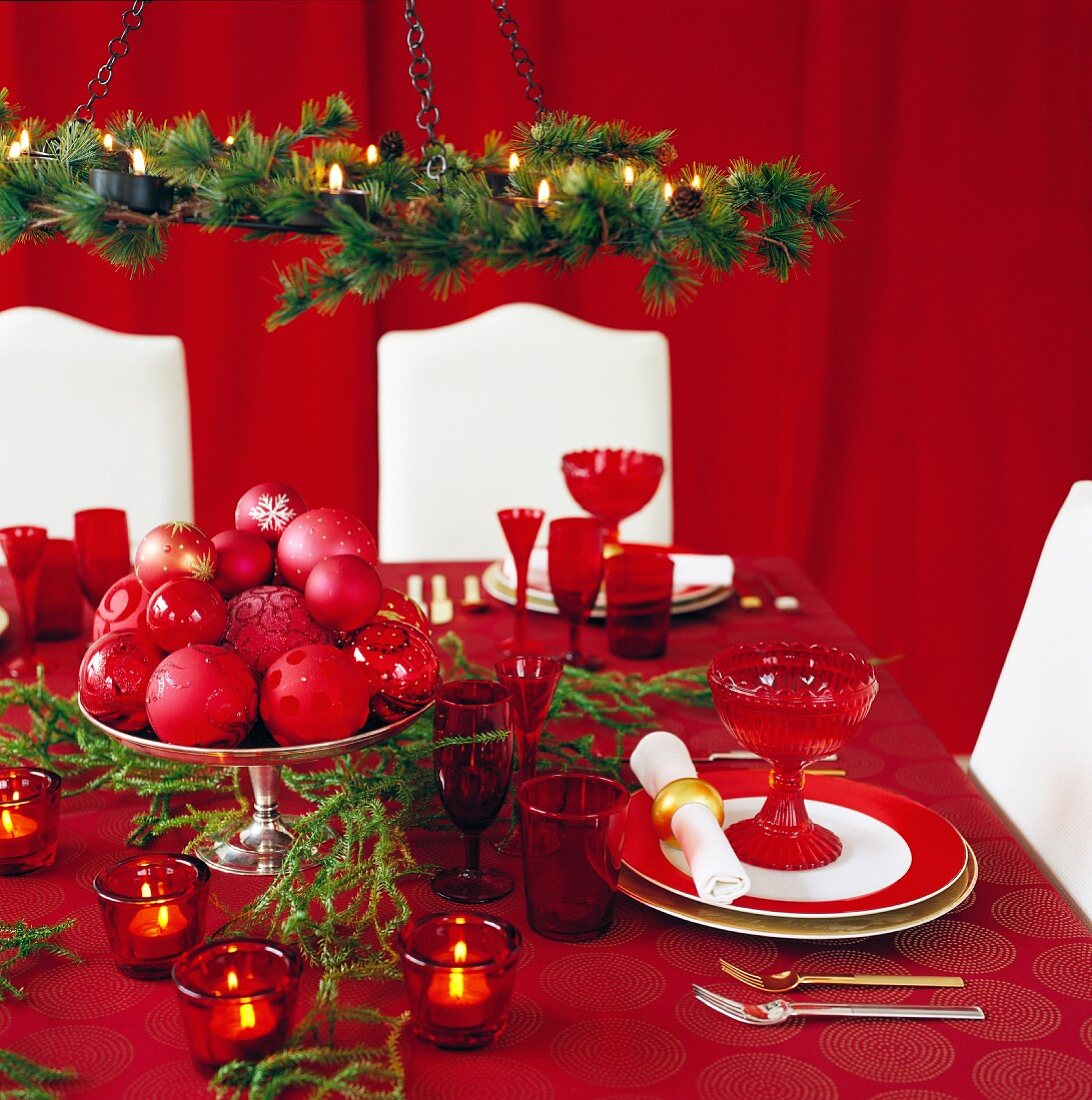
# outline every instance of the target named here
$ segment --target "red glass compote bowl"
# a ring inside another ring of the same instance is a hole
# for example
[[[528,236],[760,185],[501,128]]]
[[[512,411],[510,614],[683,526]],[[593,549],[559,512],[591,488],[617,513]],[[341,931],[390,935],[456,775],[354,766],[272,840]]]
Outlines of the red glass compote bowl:
[[[19,679],[34,679],[37,674],[37,662],[35,656],[35,645],[37,634],[37,618],[36,599],[42,559],[47,539],[47,529],[33,526],[15,526],[0,529],[0,545],[13,579],[23,627],[21,654],[0,667],[0,671],[6,676]]]
[[[870,663],[852,654],[819,645],[762,643],[735,645],[716,654],[709,668],[708,680],[720,718],[741,745],[771,763],[770,792],[756,817],[730,825],[726,833],[740,859],[755,866],[783,870],[804,870],[832,863],[841,854],[842,842],[832,831],[810,820],[803,797],[804,767],[846,745],[868,712],[879,688]]]
[[[607,544],[619,543],[619,522],[643,509],[655,495],[664,471],[664,462],[660,456],[645,452],[620,449],[596,449],[568,453],[562,457],[562,469],[568,489],[577,503],[605,526]]]
[[[480,865],[480,834],[494,821],[504,802],[510,781],[513,757],[513,740],[510,724],[510,695],[500,684],[485,680],[466,680],[444,684],[437,694],[434,712],[434,774],[444,809],[464,834],[465,867],[439,871],[432,879],[432,890],[442,898],[461,903],[484,903],[505,897],[514,887],[510,875],[497,868],[483,869]]]
[[[603,666],[603,659],[583,653],[581,643],[582,627],[596,601],[604,573],[603,530],[598,521],[589,517],[568,517],[551,521],[549,528],[548,551],[549,580],[553,598],[561,614],[570,622],[570,649],[563,657],[564,663],[587,669],[597,669]]]
[[[96,607],[112,584],[131,571],[129,540],[126,512],[120,509],[98,508],[76,512],[74,518],[74,545],[79,583],[92,607]]]
[[[531,553],[545,514],[542,510],[526,508],[511,508],[498,511],[497,515],[513,558],[516,575],[516,593],[514,635],[500,643],[499,650],[504,656],[531,653],[541,653],[543,648],[539,643],[531,641],[527,634],[527,598],[529,563]]]

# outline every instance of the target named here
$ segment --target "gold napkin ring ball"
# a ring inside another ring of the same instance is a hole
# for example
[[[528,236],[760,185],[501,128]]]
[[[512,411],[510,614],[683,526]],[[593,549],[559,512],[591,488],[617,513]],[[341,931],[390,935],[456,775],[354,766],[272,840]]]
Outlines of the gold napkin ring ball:
[[[661,839],[671,844],[676,844],[671,828],[671,822],[674,815],[682,806],[695,803],[706,805],[714,815],[721,826],[724,821],[724,807],[723,798],[713,785],[695,776],[674,780],[663,787],[655,798],[652,808],[652,821],[654,829]]]

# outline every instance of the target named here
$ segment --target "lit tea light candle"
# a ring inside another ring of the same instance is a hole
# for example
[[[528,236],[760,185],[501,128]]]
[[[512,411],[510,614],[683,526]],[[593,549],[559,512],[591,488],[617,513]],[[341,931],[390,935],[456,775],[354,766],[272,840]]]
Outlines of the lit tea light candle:
[[[550,203],[551,189],[549,179],[543,178],[539,183],[537,191],[537,204],[539,208],[544,208]]]
[[[229,134],[225,140],[225,144],[228,146],[232,146],[235,141],[234,135]]]
[[[30,150],[31,141],[29,131],[27,128],[22,128],[19,138],[19,141],[21,152],[26,153]]]
[[[113,151],[114,141],[113,135],[109,132],[104,135],[103,142],[104,148],[108,153]]]
[[[6,857],[23,856],[33,851],[36,846],[37,822],[5,806],[0,812],[0,849]]]
[[[702,186],[702,178],[699,174],[695,173],[691,181],[691,187],[697,190],[700,190]]]
[[[364,191],[345,187],[345,173],[339,164],[335,163],[330,168],[328,176],[328,190],[321,193],[319,197],[320,205],[327,209],[341,205],[349,206],[362,214],[366,212],[366,195]],[[319,224],[325,221],[324,216]]]
[[[7,159],[12,160],[18,160],[22,152],[22,148],[20,142],[14,139],[7,153]]]
[[[18,875],[51,865],[56,858],[59,792],[62,779],[55,773],[37,768],[0,768],[0,875]]]
[[[450,962],[454,964],[449,971],[438,970],[431,980],[428,992],[431,1019],[434,1024],[450,1028],[480,1028],[489,1021],[491,990],[485,976],[475,970],[465,968],[469,957],[466,940],[458,940],[451,952]]]
[[[521,163],[519,155],[515,152],[512,152],[509,157],[508,164],[508,170],[509,174],[515,173],[518,169]]]
[[[373,166],[379,162],[379,152],[378,147],[374,144],[369,144],[366,149],[365,154],[366,163],[370,166]]]
[[[142,176],[146,174],[146,160],[143,151],[139,148],[133,148],[131,161],[132,165],[132,174],[138,176]]]
[[[663,192],[664,201],[670,201],[674,193],[674,187],[669,181],[664,183]]]
[[[635,181],[635,170],[631,164],[625,164],[623,171],[623,182],[625,187],[628,188],[632,187]]]

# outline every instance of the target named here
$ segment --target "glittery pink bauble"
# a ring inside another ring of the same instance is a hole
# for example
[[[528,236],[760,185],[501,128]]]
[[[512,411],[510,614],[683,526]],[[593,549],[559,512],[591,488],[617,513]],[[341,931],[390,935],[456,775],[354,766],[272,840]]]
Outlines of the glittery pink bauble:
[[[251,672],[239,657],[227,649],[210,645],[192,645],[168,655],[153,672],[147,690],[147,715],[154,731],[161,741],[177,745],[230,748],[240,744],[256,720],[258,708],[257,684]]]
[[[274,568],[274,554],[270,544],[261,537],[251,533],[232,529],[223,531],[213,536],[212,541],[217,553],[217,569],[212,583],[224,598],[228,599],[247,589],[266,584],[272,579]]]
[[[304,589],[306,606],[313,617],[321,624],[335,630],[344,632],[358,629],[374,618],[379,606],[382,590],[382,583],[375,568],[360,558],[350,555],[340,555],[318,562],[311,570]]]
[[[145,706],[145,696],[150,677],[164,655],[145,631],[118,631],[108,633],[92,643],[85,653],[80,667],[79,680],[80,699],[87,712],[105,724],[122,731],[140,730],[148,724]]]
[[[276,741],[283,745],[313,744],[344,739],[363,727],[368,716],[369,688],[367,676],[349,654],[328,645],[309,645],[289,650],[270,666],[263,680],[260,696],[260,712],[267,729]]]
[[[145,616],[149,595],[137,579],[135,573],[131,573],[113,583],[103,596],[94,615],[92,639],[97,640],[105,634],[128,630],[145,631],[147,627]]]
[[[266,482],[254,486],[239,499],[235,514],[235,525],[238,530],[259,536],[268,543],[275,545],[290,522],[307,510],[301,495],[291,486],[278,482]]]
[[[181,522],[160,524],[147,533],[138,546],[135,557],[135,574],[144,588],[152,592],[169,580],[191,577],[207,581],[214,577],[216,566],[216,551],[210,539],[193,524]]]
[[[394,721],[418,709],[433,698],[440,682],[438,653],[430,639],[414,627],[388,620],[378,619],[355,633],[347,650],[366,670],[372,691],[371,710],[383,722]]]
[[[319,624],[307,612],[302,594],[292,589],[274,586],[261,586],[235,596],[227,605],[227,628],[225,641],[254,672],[263,673],[277,658],[290,649],[309,644],[333,644],[334,633]]]
[[[227,624],[226,609],[222,596],[211,584],[190,577],[168,582],[157,589],[150,598],[146,614],[148,628],[156,644],[169,653],[193,644],[215,645],[223,640]]]
[[[295,588],[303,590],[310,572],[317,562],[340,555],[354,555],[374,566],[377,561],[376,543],[371,533],[361,520],[349,513],[338,509],[320,508],[310,510],[291,522],[282,534],[277,550],[277,561],[281,577]]]
[[[385,587],[382,592],[381,600],[377,613],[377,617],[404,623],[414,627],[428,636],[432,636],[432,624],[420,606],[405,593],[395,589]]]

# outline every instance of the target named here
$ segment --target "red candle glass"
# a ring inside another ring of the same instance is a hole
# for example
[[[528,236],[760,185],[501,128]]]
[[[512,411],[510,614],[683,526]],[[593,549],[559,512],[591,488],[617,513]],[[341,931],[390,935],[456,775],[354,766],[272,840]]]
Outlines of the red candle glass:
[[[78,581],[73,543],[71,540],[48,538],[42,556],[36,603],[38,639],[46,640],[78,637],[83,630],[84,596]]]
[[[126,512],[120,509],[98,508],[76,512],[74,516],[74,541],[78,577],[86,597],[93,607],[97,606],[111,585],[131,571],[129,538]]]
[[[35,649],[37,634],[37,594],[41,565],[47,538],[46,528],[25,525],[0,529],[0,548],[3,552],[14,583],[22,624],[22,647],[19,655],[0,667],[0,675],[31,680],[37,678],[37,663]]]
[[[178,993],[184,1027],[193,1060],[200,1070],[206,1073],[233,1060],[257,1061],[282,1048],[288,1035],[303,964],[295,948],[266,940],[241,938],[211,942],[182,956],[174,965],[172,976]]]
[[[402,969],[409,1001],[412,1032],[444,1049],[470,1049],[488,1045],[506,1026],[522,938],[517,928],[497,916],[456,913],[437,913],[416,918],[404,926],[399,933]]]
[[[605,565],[606,612],[608,648],[611,653],[622,658],[639,659],[658,657],[665,653],[670,623],[674,570],[674,563],[666,554],[623,552],[607,559]]]
[[[608,544],[619,542],[619,522],[644,508],[655,495],[664,471],[664,462],[660,456],[645,452],[615,449],[597,449],[567,453],[562,460],[562,469],[568,489],[577,503],[606,527]]]
[[[107,936],[115,962],[121,972],[135,978],[150,979],[166,977],[179,957],[203,941],[210,875],[208,867],[200,860],[186,855],[153,853],[126,858],[100,872],[94,882]]]
[[[0,768],[0,875],[7,876],[22,874],[52,865],[56,857],[61,777],[52,771],[29,767]]]
[[[603,577],[603,530],[597,520],[587,517],[567,517],[552,521],[549,526],[548,563],[551,592],[561,614],[570,622],[570,648],[563,658],[565,663],[588,669],[600,669],[604,663],[601,658],[584,654],[581,648],[581,629],[596,601]]]
[[[542,646],[527,637],[527,594],[530,556],[545,514],[541,509],[512,508],[498,511],[497,515],[513,558],[516,575],[516,595],[514,633],[512,637],[501,642],[499,647],[502,654],[509,655],[542,652]]]

